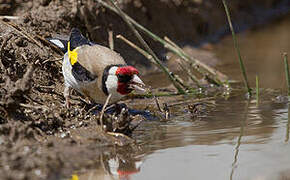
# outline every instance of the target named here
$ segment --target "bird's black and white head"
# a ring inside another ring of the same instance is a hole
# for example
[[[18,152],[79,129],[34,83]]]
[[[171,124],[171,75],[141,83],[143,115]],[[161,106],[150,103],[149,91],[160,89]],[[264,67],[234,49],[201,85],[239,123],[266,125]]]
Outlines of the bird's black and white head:
[[[110,65],[105,68],[102,80],[102,87],[105,94],[114,94],[118,93],[120,95],[126,95],[130,93],[134,90],[141,92],[142,92],[146,91],[143,89],[145,85],[141,79],[138,76],[139,73],[137,69],[132,66],[122,65]]]

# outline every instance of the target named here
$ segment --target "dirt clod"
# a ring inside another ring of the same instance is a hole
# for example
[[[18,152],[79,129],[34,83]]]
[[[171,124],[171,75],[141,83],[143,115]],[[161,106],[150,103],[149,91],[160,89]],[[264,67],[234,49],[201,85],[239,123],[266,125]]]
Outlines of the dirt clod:
[[[121,106],[110,113],[104,113],[104,123],[107,133],[99,127],[99,113],[87,112],[93,105],[87,103],[81,95],[74,91],[72,106],[69,110],[64,107],[63,88],[63,79],[61,70],[62,56],[61,52],[47,43],[44,38],[59,35],[68,35],[72,27],[77,27],[90,39],[102,45],[107,45],[108,31],[112,31],[114,35],[121,34],[133,41],[135,38],[118,16],[112,12],[102,7],[94,0],[83,1],[67,0],[0,0],[0,15],[12,16],[12,18],[0,18],[0,171],[1,179],[19,179],[40,180],[68,178],[76,170],[92,169],[101,165],[99,157],[103,154],[105,158],[109,155],[113,157],[116,150],[115,145],[124,146],[130,146],[135,141],[129,137],[143,120],[143,116],[130,114],[130,108]],[[215,0],[200,1],[136,0],[123,1],[120,6],[131,16],[143,25],[157,34],[162,36],[166,35],[180,43],[185,39],[194,42],[224,25],[224,13]],[[155,70],[142,56],[122,42],[114,40],[114,48],[126,59],[129,64],[133,64],[145,74]],[[203,105],[194,105],[187,108],[194,114],[204,113]],[[146,39],[155,52],[160,52],[164,48],[147,38]],[[235,12],[239,11],[247,1],[238,1],[232,5]],[[165,105],[163,116],[169,117],[169,109]],[[281,0],[269,0],[269,2],[276,2]],[[247,16],[250,21],[253,16]],[[239,15],[233,13],[235,18]]]

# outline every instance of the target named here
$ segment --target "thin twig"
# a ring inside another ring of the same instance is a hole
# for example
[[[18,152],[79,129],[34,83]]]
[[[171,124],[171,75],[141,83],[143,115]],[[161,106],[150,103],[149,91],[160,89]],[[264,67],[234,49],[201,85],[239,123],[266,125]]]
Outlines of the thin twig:
[[[42,62],[42,64],[44,64],[48,62],[58,62],[62,60],[64,58],[62,57],[54,59],[48,59]]]
[[[182,51],[184,50],[181,48],[168,37],[166,35],[164,38],[165,42],[166,41],[176,48],[177,50]]]
[[[223,85],[223,83],[227,78],[227,76],[205,64],[194,58],[190,56],[183,50],[174,43],[174,45],[172,45],[172,41],[169,43],[165,41],[167,43],[164,43],[164,47],[170,50],[177,55],[183,60],[188,63],[189,63],[190,66],[200,74],[204,76],[209,76],[207,77],[216,84],[221,85]]]
[[[142,94],[136,94],[132,93],[129,95],[124,97],[122,100],[125,100],[135,98],[153,98],[154,96],[158,97],[173,96],[177,96],[182,94],[175,92],[158,92],[154,94],[154,95],[150,93]]]
[[[126,139],[127,140],[133,141],[133,139],[124,134],[120,133],[112,132],[107,132],[107,134],[112,136],[115,137],[121,137]]]
[[[44,105],[44,104],[36,100],[29,96],[24,94],[23,97],[30,101],[39,105]]]
[[[98,107],[99,107],[99,104],[95,105],[91,108],[88,110],[86,114],[88,115],[90,113]]]
[[[259,102],[259,78],[257,74],[256,76],[256,106],[258,106]]]
[[[197,99],[192,100],[192,99],[185,101],[174,103],[167,105],[167,107],[172,107],[181,105],[191,103],[205,101],[207,101],[212,100],[217,98],[215,97],[209,97],[205,98]]]
[[[112,95],[113,94],[109,94],[105,102],[105,103],[102,108],[100,116],[100,122],[101,128],[103,131],[103,117],[106,107],[108,104]]]
[[[170,115],[169,107],[168,107],[167,103],[163,103],[163,108],[161,108],[158,98],[154,95],[153,96],[153,97],[155,101],[155,103],[159,111],[164,114],[165,120],[167,121],[169,119]]]
[[[160,112],[163,113],[162,108],[161,110],[160,104],[156,96],[154,94],[153,97],[155,101],[157,107]]]
[[[198,60],[191,57],[181,48],[168,37],[166,35],[163,39],[180,52],[176,54],[180,57],[186,62],[184,63],[188,63],[190,67],[194,68],[198,72],[204,76],[208,77],[211,81],[215,83],[215,84],[222,85],[224,80],[227,79],[227,76],[205,64],[202,63]],[[194,82],[198,84],[198,86],[200,86],[196,77],[191,73],[189,69],[187,71],[183,65],[183,69],[186,70],[187,73],[190,77],[191,79],[195,79]],[[200,69],[200,65],[202,67],[211,74],[213,75],[213,77],[209,77],[208,73],[207,73]],[[167,47],[166,44],[165,47]],[[196,63],[191,63],[194,62]],[[219,78],[216,78],[217,77]]]
[[[149,91],[152,95],[152,96],[154,99],[156,105],[158,109],[161,113],[163,112],[160,106],[159,100],[158,99],[153,92],[151,87],[149,87]]]
[[[168,106],[167,103],[163,103],[163,109],[165,116],[165,120],[169,120],[170,116],[170,111]]]
[[[176,82],[180,84],[182,87],[188,90],[190,87],[177,75],[173,73],[171,73],[171,74],[174,78]]]
[[[283,53],[284,64],[285,68],[285,72],[287,84],[288,92],[288,96],[290,96],[290,84],[289,69],[289,65],[288,60],[287,53]]]
[[[0,16],[1,21],[2,20],[4,19],[13,20],[17,20],[21,18],[18,16],[10,16],[4,15],[6,16]]]
[[[108,30],[108,38],[109,46],[111,50],[114,50],[114,45],[113,32],[112,30]]]
[[[244,83],[247,90],[250,96],[251,96],[252,92],[251,94],[251,89],[249,85],[247,76],[245,67],[241,56],[240,51],[236,37],[234,29],[232,24],[230,15],[228,7],[225,1],[226,0],[222,0],[226,14],[229,25],[231,31],[234,44],[234,46],[236,50],[238,56],[241,72],[242,70],[242,74],[244,79]]]
[[[192,74],[190,70],[185,68],[182,64],[183,63],[178,63],[181,68],[182,68],[185,73],[186,71],[186,73],[193,82],[197,84],[196,85],[200,88],[202,87],[199,83],[199,82],[198,78],[194,75]]]
[[[131,133],[132,132],[146,119],[142,116],[141,115],[142,119],[138,121],[138,122],[134,127],[130,128]]]
[[[34,38],[18,26],[15,24],[11,22],[6,22],[2,20],[0,22],[10,27],[23,36],[30,41],[34,43],[41,48],[42,48],[42,45]]]
[[[28,33],[24,30],[15,24],[11,22],[6,22],[2,20],[0,20],[0,22],[13,29],[17,32],[23,36],[31,42],[35,44],[42,49],[43,49],[43,45]],[[40,36],[36,35],[36,39],[37,38],[43,42],[50,47],[51,47],[57,52],[62,55],[64,54],[59,48],[52,43],[50,43],[44,38]]]
[[[135,49],[145,57],[152,63],[156,64],[151,55],[141,48],[137,46],[137,45],[130,41],[128,39],[121,35],[118,35],[115,37],[122,40],[130,46]]]
[[[43,105],[33,105],[21,103],[18,104],[21,106],[27,108],[34,109],[49,110],[49,108],[47,106]]]
[[[36,35],[37,38],[46,45],[50,47],[59,54],[61,55],[65,55],[64,54],[60,49],[59,47],[49,41],[43,37],[38,35]]]

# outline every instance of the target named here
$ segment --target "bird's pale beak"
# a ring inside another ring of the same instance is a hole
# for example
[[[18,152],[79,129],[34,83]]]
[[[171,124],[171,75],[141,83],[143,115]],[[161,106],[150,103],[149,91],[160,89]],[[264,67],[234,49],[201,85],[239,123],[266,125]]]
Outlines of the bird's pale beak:
[[[133,75],[133,77],[130,83],[130,84],[135,91],[138,92],[145,92],[145,85],[141,79],[136,75]]]

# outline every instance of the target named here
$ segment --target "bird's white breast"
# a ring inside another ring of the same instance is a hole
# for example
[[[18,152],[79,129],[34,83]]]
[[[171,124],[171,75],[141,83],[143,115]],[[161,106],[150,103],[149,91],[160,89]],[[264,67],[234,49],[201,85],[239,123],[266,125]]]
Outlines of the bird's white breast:
[[[77,81],[72,74],[72,66],[69,59],[68,54],[67,52],[64,56],[62,67],[63,76],[64,76],[65,85],[69,87],[71,87],[77,90],[81,89],[80,88],[80,84]]]

